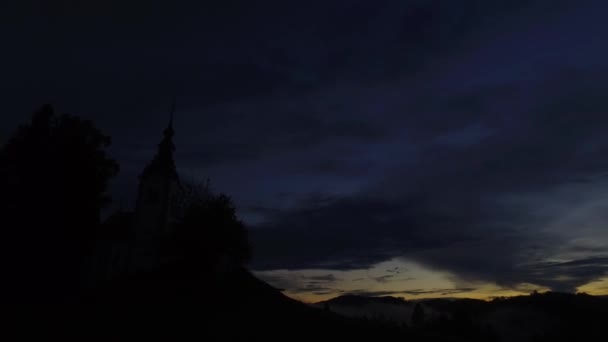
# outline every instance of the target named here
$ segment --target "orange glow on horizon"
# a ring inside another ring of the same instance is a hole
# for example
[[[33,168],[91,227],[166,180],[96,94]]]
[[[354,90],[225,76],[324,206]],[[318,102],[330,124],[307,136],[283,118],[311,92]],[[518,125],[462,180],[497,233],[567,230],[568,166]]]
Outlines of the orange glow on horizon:
[[[347,271],[315,269],[311,270],[279,270],[259,272],[255,272],[257,276],[278,288],[286,289],[282,293],[292,298],[303,302],[312,304],[348,294],[375,296],[379,297],[386,296],[401,297],[407,300],[413,300],[433,298],[466,298],[488,300],[498,297],[508,297],[528,295],[534,291],[543,292],[550,291],[549,288],[527,283],[521,284],[514,288],[505,287],[489,282],[469,282],[461,280],[450,273],[430,269],[409,261],[395,259],[378,264],[368,269],[351,270]],[[608,295],[608,277],[588,283],[577,288],[577,292],[582,292],[592,295]]]

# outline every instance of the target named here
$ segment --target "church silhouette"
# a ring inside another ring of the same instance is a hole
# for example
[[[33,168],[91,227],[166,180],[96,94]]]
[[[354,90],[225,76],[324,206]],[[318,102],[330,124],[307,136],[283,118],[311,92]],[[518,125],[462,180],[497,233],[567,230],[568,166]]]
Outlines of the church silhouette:
[[[135,207],[133,213],[122,209],[108,217],[98,235],[96,250],[92,258],[92,283],[97,283],[110,280],[118,276],[133,273],[152,271],[170,262],[172,257],[164,252],[171,240],[173,227],[183,217],[185,192],[177,172],[174,158],[175,146],[173,140],[175,133],[173,126],[173,112],[154,157],[145,167],[140,175]]]

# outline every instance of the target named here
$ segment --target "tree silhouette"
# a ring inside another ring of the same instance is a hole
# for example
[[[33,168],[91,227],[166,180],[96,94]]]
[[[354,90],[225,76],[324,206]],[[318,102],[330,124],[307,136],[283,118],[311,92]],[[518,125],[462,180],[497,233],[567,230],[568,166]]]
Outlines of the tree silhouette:
[[[215,195],[206,188],[188,192],[190,196],[184,210],[183,219],[176,226],[175,231],[176,245],[178,252],[184,260],[194,267],[209,270],[217,269],[227,265],[236,266],[249,261],[251,257],[251,249],[248,239],[247,232],[242,222],[237,218],[235,208],[231,199],[223,194]]]
[[[33,115],[31,123],[22,125],[0,150],[0,206],[3,210],[5,241],[14,261],[10,273],[20,290],[39,294],[45,289],[52,291],[55,298],[61,298],[63,294],[70,294],[78,284],[83,266],[83,261],[89,252],[96,228],[100,221],[99,210],[110,202],[106,192],[107,183],[118,171],[118,164],[106,155],[105,148],[111,143],[110,138],[104,135],[90,121],[66,114],[56,116],[51,105],[45,105]]]
[[[414,308],[411,320],[412,320],[412,325],[416,327],[418,327],[422,325],[425,321],[425,313],[420,303],[416,303],[416,304]]]

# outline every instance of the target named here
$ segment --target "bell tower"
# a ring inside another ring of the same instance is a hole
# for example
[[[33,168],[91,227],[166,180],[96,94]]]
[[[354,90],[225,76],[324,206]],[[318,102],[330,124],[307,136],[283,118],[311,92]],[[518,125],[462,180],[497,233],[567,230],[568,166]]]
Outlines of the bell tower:
[[[174,133],[173,121],[175,106],[175,102],[171,109],[169,124],[164,131],[164,135],[158,147],[157,153],[145,168],[140,176],[134,218],[134,243],[131,260],[131,268],[135,270],[146,270],[154,268],[162,262],[161,257],[162,243],[170,232],[171,225],[175,220],[177,214],[174,209],[174,202],[179,195],[180,189],[179,179],[175,164],[174,157],[175,146],[173,142]]]

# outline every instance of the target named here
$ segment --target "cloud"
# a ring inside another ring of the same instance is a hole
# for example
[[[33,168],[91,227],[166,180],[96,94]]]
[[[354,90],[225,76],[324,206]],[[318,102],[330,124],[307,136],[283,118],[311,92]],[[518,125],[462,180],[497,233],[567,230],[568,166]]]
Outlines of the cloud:
[[[412,295],[431,294],[439,294],[443,296],[448,295],[465,293],[472,292],[476,290],[475,288],[458,288],[454,289],[434,289],[430,290],[418,289],[403,291],[400,293]]]
[[[214,117],[210,116],[205,126],[188,128],[180,133],[183,141],[178,152],[182,167],[187,168],[203,165],[211,167],[221,164],[256,160],[273,157],[290,151],[308,149],[335,143],[367,143],[385,139],[389,133],[383,128],[355,119],[324,118],[313,112],[306,112],[307,108],[314,110],[313,105],[309,108],[304,107],[295,112],[287,107],[275,104],[276,108],[270,110],[266,105],[257,104],[247,108],[239,109],[237,114],[231,110],[217,110]],[[345,169],[344,163],[339,163],[326,159],[310,164],[310,169],[336,173]],[[301,172],[300,168],[293,172]],[[195,139],[190,136],[200,137]]]
[[[573,291],[579,286],[597,280],[608,273],[608,257],[593,257],[591,258],[581,259],[565,262],[550,262],[533,265],[528,269],[529,274],[528,277],[533,283],[539,279],[543,280],[549,278],[551,279],[552,289],[556,291]]]
[[[554,229],[552,222],[566,212],[557,209],[557,203],[567,203],[574,195],[591,201],[595,195],[586,191],[589,185],[581,186],[578,179],[593,179],[594,186],[606,186],[594,176],[606,172],[608,164],[603,156],[608,149],[608,140],[602,132],[608,125],[608,102],[603,98],[605,74],[591,76],[585,69],[554,74],[527,85],[527,93],[509,96],[524,109],[503,117],[497,114],[486,119],[481,115],[467,119],[479,121],[492,133],[467,144],[437,144],[427,140],[415,161],[393,169],[384,179],[356,194],[319,206],[303,206],[268,217],[268,221],[252,231],[259,255],[254,267],[270,269],[280,265],[290,268],[323,268],[344,270],[364,268],[395,257],[401,257],[434,269],[448,271],[465,280],[498,282],[502,286],[515,287],[521,283],[530,282],[555,289],[572,291],[575,287],[604,275],[607,269],[602,259],[573,259],[572,263],[548,268],[544,261],[561,253],[555,246],[568,246],[570,237]],[[598,206],[586,219],[591,224],[606,207]],[[595,236],[603,236],[602,230],[590,228]],[[552,197],[565,187],[571,192]],[[481,91],[480,98],[488,96],[488,91]],[[530,102],[529,95],[538,96]],[[590,253],[598,250],[588,246]]]
[[[384,275],[386,276],[373,277],[372,279],[380,283],[386,283],[392,280],[393,277],[394,279],[394,275]]]
[[[288,290],[292,293],[297,294],[307,293],[326,294],[333,294],[338,293],[341,291],[339,290],[328,287],[312,284],[308,284],[306,285],[301,287],[291,288]]]
[[[306,280],[318,282],[334,282],[340,280],[340,279],[336,277],[332,274],[328,274],[326,275],[305,277]]]
[[[439,295],[443,296],[456,294],[467,293],[472,292],[478,290],[475,288],[466,287],[462,288],[454,288],[436,289],[438,288],[430,289],[418,289],[406,290],[384,291],[372,291],[360,289],[360,290],[347,291],[344,293],[351,295],[356,295],[370,297],[392,296],[409,295],[413,296],[422,295],[426,295],[430,294],[435,295]]]
[[[607,128],[606,71],[580,69],[590,58],[605,59],[605,52],[590,45],[567,45],[589,40],[589,15],[559,17],[573,2],[559,1],[386,1],[378,4],[367,1],[338,1],[266,2],[236,1],[184,3],[96,1],[82,6],[73,1],[41,11],[40,1],[19,1],[17,14],[0,22],[6,37],[5,70],[0,88],[15,94],[6,100],[7,128],[42,103],[53,101],[59,109],[94,119],[99,126],[114,137],[114,150],[127,171],[118,182],[122,193],[130,181],[134,192],[137,173],[150,157],[164,127],[171,97],[178,94],[177,158],[180,169],[214,175],[222,191],[239,188],[236,199],[256,195],[256,204],[247,206],[264,219],[251,233],[257,254],[254,269],[312,268],[360,269],[400,256],[466,279],[495,281],[509,287],[530,279],[553,288],[570,288],[604,273],[601,263],[547,267],[547,258],[562,253],[555,246],[569,246],[570,235],[552,230],[554,219],[572,206],[565,196],[547,196],[567,184],[579,198],[587,199],[585,186],[602,184],[597,177],[606,173]],[[298,199],[304,190],[332,200],[295,201],[294,207],[276,206],[268,198],[287,189]],[[601,253],[585,242],[586,254],[570,260],[585,260]],[[597,227],[588,233],[595,238],[604,234]],[[283,279],[286,288],[300,286]],[[588,220],[596,218],[601,208],[594,210]],[[602,32],[592,30],[603,44]],[[546,32],[561,28],[564,35]],[[552,37],[560,37],[554,48]]]
[[[396,291],[379,291],[359,290],[355,290],[353,291],[348,291],[347,294],[352,295],[356,295],[366,297],[374,297],[393,296],[401,294],[402,294],[402,292]]]

